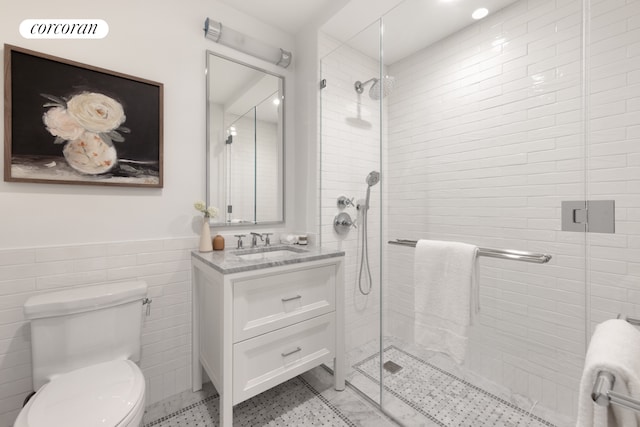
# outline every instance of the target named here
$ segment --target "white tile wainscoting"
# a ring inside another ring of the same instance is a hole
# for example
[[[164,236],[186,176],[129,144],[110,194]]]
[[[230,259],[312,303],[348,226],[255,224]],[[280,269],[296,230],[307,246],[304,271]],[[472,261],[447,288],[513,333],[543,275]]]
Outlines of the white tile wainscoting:
[[[24,319],[22,307],[27,298],[38,293],[78,286],[135,279],[146,281],[149,287],[148,296],[153,300],[150,315],[143,320],[141,364],[147,387],[147,405],[153,404],[190,388],[191,361],[190,356],[191,324],[191,274],[190,251],[197,247],[198,238],[184,238],[66,246],[0,250],[0,427],[10,427],[22,406],[23,400],[32,390],[29,323]]]

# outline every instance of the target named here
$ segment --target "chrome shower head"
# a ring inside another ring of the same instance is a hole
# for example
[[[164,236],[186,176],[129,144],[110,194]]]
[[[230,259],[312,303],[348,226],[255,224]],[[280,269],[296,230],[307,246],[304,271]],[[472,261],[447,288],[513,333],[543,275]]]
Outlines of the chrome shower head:
[[[356,81],[354,87],[357,93],[362,94],[364,91],[364,86],[372,82],[373,83],[369,91],[369,96],[373,99],[378,101],[381,97],[381,87],[382,89],[382,98],[390,94],[393,88],[395,82],[395,78],[387,75],[382,79],[373,78],[368,80],[364,82]]]
[[[371,171],[368,175],[366,179],[366,183],[367,183],[369,187],[371,187],[377,184],[380,180],[380,173],[376,171]]]
[[[370,97],[375,100],[378,100],[387,96],[392,92],[395,82],[395,77],[386,75],[382,80],[376,80],[370,89],[369,94]],[[382,96],[380,95],[382,90]]]

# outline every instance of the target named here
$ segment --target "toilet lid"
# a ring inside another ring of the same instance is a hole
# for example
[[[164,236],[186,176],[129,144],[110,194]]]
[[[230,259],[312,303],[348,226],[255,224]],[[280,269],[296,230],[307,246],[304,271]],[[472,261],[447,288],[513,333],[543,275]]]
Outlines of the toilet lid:
[[[55,378],[41,388],[34,397],[27,419],[28,427],[69,427],[73,426],[92,427],[117,426],[135,406],[144,393],[145,384],[142,374],[137,366],[129,360],[121,360],[94,365],[73,371]]]

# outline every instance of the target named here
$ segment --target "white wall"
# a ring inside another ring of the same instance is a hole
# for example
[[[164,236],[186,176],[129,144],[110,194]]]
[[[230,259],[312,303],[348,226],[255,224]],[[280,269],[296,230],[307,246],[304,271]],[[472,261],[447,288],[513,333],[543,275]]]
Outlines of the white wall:
[[[175,3],[153,8],[145,4],[118,0],[103,7],[79,1],[68,1],[58,5],[45,1],[17,3],[3,10],[0,32],[3,42],[163,83],[164,89],[164,189],[113,188],[93,186],[48,185],[25,183],[0,183],[0,204],[6,207],[0,225],[0,248],[7,248],[191,236],[199,229],[193,222],[193,200],[205,198],[204,176],[205,157],[205,50],[210,49],[283,75],[287,78],[288,112],[293,117],[295,55],[291,70],[285,70],[222,46],[204,38],[202,29],[205,17],[209,16],[233,28],[285,49],[293,50],[293,37],[236,11],[227,5],[214,1],[194,1],[185,7]],[[104,19],[110,26],[109,36],[101,40],[26,40],[19,35],[18,26],[23,19],[38,17],[84,18],[88,16]],[[293,120],[287,120],[286,138],[293,140]],[[292,168],[296,145],[290,144],[287,152],[291,159],[288,163]],[[289,189],[293,187],[293,173],[288,173]],[[289,217],[294,215],[289,207],[287,211]]]
[[[288,71],[204,39],[202,28],[206,16],[275,46],[293,51],[294,38],[215,0],[195,0],[185,4],[169,2],[161,6],[122,0],[101,4],[70,0],[59,4],[43,1],[18,2],[2,9],[0,32],[2,42],[163,83],[164,87],[164,189],[152,189],[0,182],[0,388],[0,426],[10,426],[31,386],[29,328],[22,315],[22,305],[29,296],[42,292],[72,286],[133,279],[143,279],[150,285],[149,295],[153,300],[152,316],[145,321],[141,364],[147,381],[149,404],[190,387],[190,270],[189,251],[196,247],[201,218],[193,208],[193,201],[205,198],[205,50],[209,49],[285,76],[288,105],[285,135],[287,139],[287,189],[292,192],[295,180],[295,145],[293,141],[295,98],[294,63]],[[20,21],[30,18],[88,18],[104,19],[110,26],[110,34],[104,40],[25,40],[18,33]],[[289,194],[286,215],[290,222],[293,215],[293,198]]]
[[[296,48],[296,87],[295,98],[296,112],[295,116],[296,174],[295,186],[293,190],[294,198],[293,202],[296,215],[292,219],[295,230],[305,230],[319,233],[320,223],[319,211],[320,189],[319,173],[320,157],[320,76],[319,58],[325,55],[320,51],[320,28],[333,16],[339,13],[346,5],[350,5],[353,0],[329,0],[322,9],[296,36],[295,44]]]

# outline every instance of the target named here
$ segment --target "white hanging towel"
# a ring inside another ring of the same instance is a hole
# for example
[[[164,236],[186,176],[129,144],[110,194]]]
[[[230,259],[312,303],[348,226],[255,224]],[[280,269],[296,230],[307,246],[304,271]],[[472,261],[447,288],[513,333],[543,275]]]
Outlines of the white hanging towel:
[[[585,360],[585,364],[581,380],[579,394],[577,427],[638,427],[640,423],[640,415],[633,411],[616,405],[602,406],[595,404],[591,398],[591,394],[598,372],[602,370],[606,370],[615,376],[613,390],[631,397],[640,401],[640,331],[623,319],[611,319],[597,325],[589,345]]]
[[[419,240],[416,246],[414,266],[415,310],[414,338],[416,343],[432,350],[449,354],[457,363],[462,364],[465,357],[468,339],[467,330],[479,306],[478,291],[476,246],[464,243],[432,240]]]

